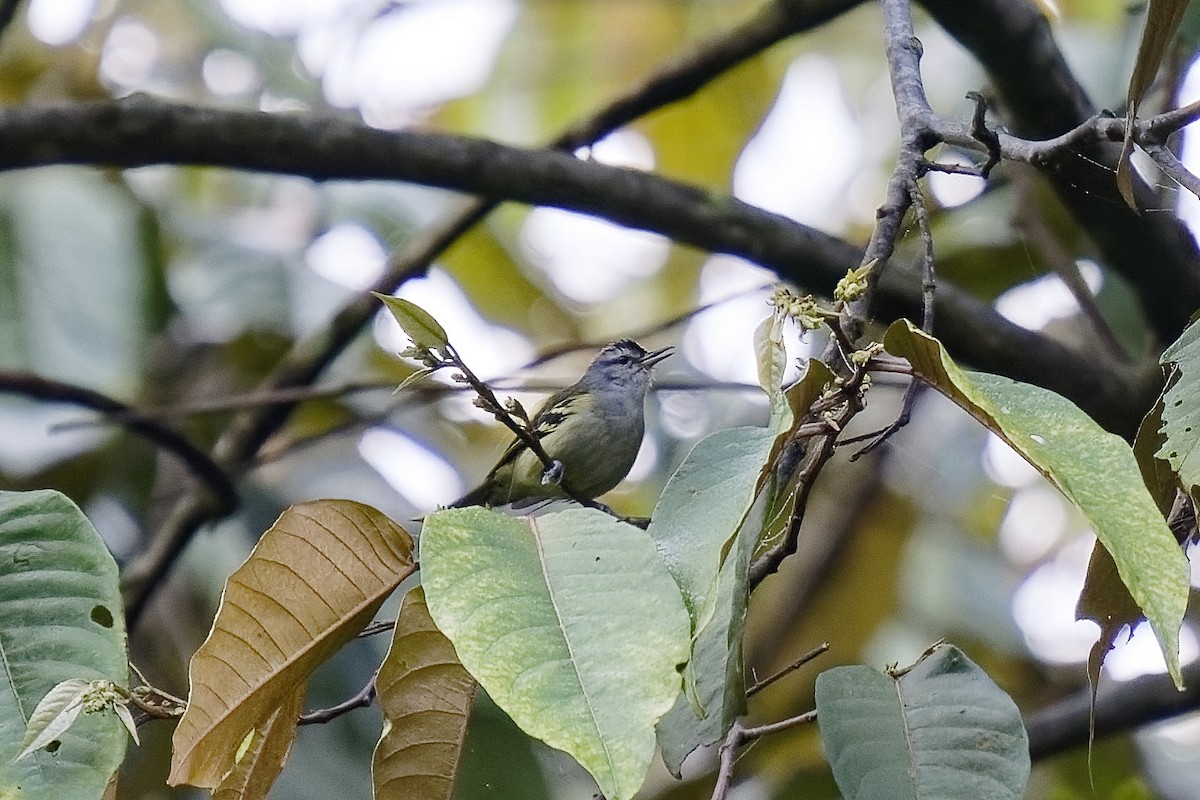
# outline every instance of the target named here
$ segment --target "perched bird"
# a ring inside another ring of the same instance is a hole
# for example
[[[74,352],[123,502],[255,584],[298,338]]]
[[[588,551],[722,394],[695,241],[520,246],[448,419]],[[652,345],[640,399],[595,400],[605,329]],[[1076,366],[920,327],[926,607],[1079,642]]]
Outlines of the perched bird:
[[[561,465],[561,479],[575,494],[592,499],[614,488],[628,473],[638,453],[644,434],[644,399],[649,386],[653,366],[671,354],[671,347],[648,352],[632,340],[621,340],[606,346],[599,352],[578,382],[552,395],[532,418],[530,427],[549,457]],[[558,482],[544,479],[547,472],[542,462],[519,438],[510,445],[479,487],[453,503],[451,507],[521,504],[526,501],[567,496]]]

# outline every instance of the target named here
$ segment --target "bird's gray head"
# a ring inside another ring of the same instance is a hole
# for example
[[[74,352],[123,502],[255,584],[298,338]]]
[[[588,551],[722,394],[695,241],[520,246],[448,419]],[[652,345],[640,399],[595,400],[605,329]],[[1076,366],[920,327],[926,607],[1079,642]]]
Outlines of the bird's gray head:
[[[651,351],[647,351],[632,340],[624,339],[608,345],[602,349],[592,361],[580,382],[587,388],[621,387],[644,392],[649,385],[652,369],[656,364],[671,354],[673,348],[669,347]]]

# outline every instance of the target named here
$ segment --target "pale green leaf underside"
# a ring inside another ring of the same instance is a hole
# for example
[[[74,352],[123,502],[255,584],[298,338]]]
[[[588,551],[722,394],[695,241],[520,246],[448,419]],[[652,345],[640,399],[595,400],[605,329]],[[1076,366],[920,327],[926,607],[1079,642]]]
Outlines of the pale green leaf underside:
[[[955,646],[941,645],[898,679],[864,666],[839,667],[822,673],[816,681],[816,704],[821,738],[840,791],[849,800],[923,800],[931,798],[971,798],[975,800],[1016,800],[1023,796],[1030,769],[1028,741],[1016,704]]]
[[[606,797],[617,800],[631,797],[641,786],[655,749],[654,724],[674,703],[682,685],[677,669],[688,657],[689,623],[679,592],[645,532],[591,509],[572,509],[532,518],[514,518],[479,507],[436,512],[427,519],[421,538],[422,579],[431,616],[453,644],[461,661],[500,707],[527,733],[570,754],[593,775]]]
[[[680,589],[697,631],[712,612],[713,595],[723,556],[752,504],[762,468],[777,435],[767,428],[739,427],[713,433],[698,443],[668,482],[657,504],[648,531]]]
[[[694,637],[692,656],[685,671],[685,679],[689,684],[690,694],[681,694],[672,708],[659,722],[658,735],[664,763],[675,777],[680,777],[683,760],[696,748],[714,743],[725,735],[733,721],[745,711],[745,695],[742,640],[747,606],[747,584],[749,560],[758,539],[758,526],[752,531],[747,526],[739,535],[719,573],[713,604],[714,612]]]
[[[884,341],[889,352],[908,359],[915,372],[998,435],[1035,467],[1079,509],[1113,557],[1120,576],[1157,635],[1171,675],[1180,686],[1178,635],[1188,597],[1188,562],[1145,487],[1132,450],[1122,439],[1105,431],[1070,401],[1048,390],[985,373],[968,373],[956,366],[938,342],[902,319],[890,327]]]
[[[20,785],[25,799],[88,800],[99,797],[124,756],[127,734],[115,714],[84,715],[59,737],[60,744],[53,755],[41,749],[15,762],[26,733],[26,723],[41,699],[55,686],[66,680],[108,680],[123,686],[128,682],[124,622],[116,565],[97,532],[74,504],[58,492],[45,490],[32,492],[0,492],[0,590],[0,754],[0,797]]]

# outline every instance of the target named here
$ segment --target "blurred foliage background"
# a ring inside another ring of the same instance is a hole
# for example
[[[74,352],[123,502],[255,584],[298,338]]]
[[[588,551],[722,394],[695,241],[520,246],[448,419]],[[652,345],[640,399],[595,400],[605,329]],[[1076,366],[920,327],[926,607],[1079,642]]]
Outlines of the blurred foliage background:
[[[58,167],[0,174],[0,366],[96,389],[145,409],[207,449],[281,355],[380,275],[385,258],[455,203],[450,193],[389,183],[327,183],[198,167],[119,170]],[[521,145],[538,145],[669,60],[757,10],[750,0],[292,0],[30,0],[0,42],[0,97],[10,106],[146,93],[204,105],[359,117],[373,126],[454,131]],[[816,671],[841,663],[907,663],[938,637],[952,637],[1030,712],[1086,684],[1083,662],[1095,629],[1072,620],[1091,540],[1084,524],[1036,474],[949,403],[925,394],[913,423],[876,457],[835,463],[819,484],[800,550],[752,599],[747,648],[750,675],[765,677],[825,639],[831,653],[753,698],[750,716],[761,723],[809,709]],[[681,350],[661,368],[645,447],[633,474],[609,499],[621,511],[647,514],[669,473],[696,440],[715,430],[766,417],[753,383],[752,329],[766,313],[767,270],[564,212],[504,205],[399,293],[437,315],[472,368],[534,406],[545,392],[575,379],[594,346],[625,335]],[[444,382],[391,394],[412,367],[397,359],[400,332],[382,315],[321,377],[320,388],[264,447],[237,513],[196,537],[130,639],[137,662],[157,685],[184,696],[187,660],[208,629],[224,579],[287,504],[317,497],[352,497],[405,521],[451,500],[484,475],[507,436]],[[643,118],[593,148],[590,157],[644,168],[741,198],[861,244],[869,234],[898,143],[876,8],[868,2],[731,70],[693,97]],[[986,190],[972,177],[935,175],[930,182],[938,270],[1019,322],[1079,343],[1089,335],[1068,292],[1048,272],[1047,237],[1079,259],[1100,306],[1127,349],[1142,352],[1149,336],[1125,286],[1087,260],[1082,235],[1034,175],[1016,166],[1000,170]],[[0,487],[59,487],[83,507],[122,562],[137,554],[189,479],[176,459],[92,411],[10,395],[0,396]],[[1200,719],[1185,718],[1097,743],[1090,765],[1083,749],[1038,763],[1029,798],[1195,798],[1200,779]],[[586,798],[595,788],[569,760],[528,739],[483,698],[471,733],[461,798]],[[1136,10],[1122,0],[1045,0],[1057,38],[1098,106],[1119,107],[1137,42]],[[366,797],[379,714],[370,708],[304,730],[274,797]],[[758,742],[739,765],[739,797],[837,797],[812,728]],[[967,119],[966,92],[987,82],[968,52],[921,18],[926,87],[935,109]],[[324,707],[353,694],[369,679],[386,643],[365,639],[320,671],[307,705]],[[170,727],[154,722],[122,771],[122,797],[189,796],[164,787]],[[642,794],[666,798],[707,797],[716,753],[694,754],[682,784],[659,768]],[[1110,660],[1109,681],[1161,670],[1149,632],[1140,632]],[[897,412],[900,385],[880,381],[861,429],[885,425]],[[1200,28],[1188,21],[1165,94],[1186,96],[1190,53]],[[790,341],[796,359],[820,351],[821,340]],[[581,346],[527,371],[538,353]],[[1184,629],[1184,660],[1197,655],[1196,635]],[[1175,189],[1163,186],[1160,212],[1176,207]]]

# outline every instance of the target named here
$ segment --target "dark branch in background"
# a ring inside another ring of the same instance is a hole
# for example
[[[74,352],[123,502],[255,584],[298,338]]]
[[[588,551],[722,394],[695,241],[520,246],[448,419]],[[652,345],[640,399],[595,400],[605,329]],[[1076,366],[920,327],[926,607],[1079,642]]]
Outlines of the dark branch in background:
[[[176,455],[213,495],[219,508],[227,512],[237,505],[237,490],[231,478],[215,461],[180,434],[155,421],[129,417],[118,424],[146,438],[158,446]],[[99,392],[83,387],[52,380],[24,372],[0,372],[0,393],[10,393],[45,401],[83,406],[106,414],[120,415],[137,411],[133,407]]]
[[[749,21],[701,45],[660,68],[656,73],[589,119],[573,126],[555,140],[554,147],[570,150],[593,143],[629,122],[657,109],[689,97],[715,77],[787,38],[820,25],[860,4],[865,0],[779,0],[767,4]]]
[[[24,0],[0,0],[0,37],[3,37],[14,20]]]
[[[747,258],[816,293],[830,294],[837,281],[860,262],[862,251],[844,241],[729,197],[638,171],[583,161],[564,153],[525,150],[453,135],[384,132],[341,119],[310,120],[291,116],[194,108],[142,98],[0,112],[0,135],[7,145],[0,153],[0,170],[54,163],[89,163],[134,166],[156,163],[196,163],[303,175],[317,179],[386,179],[412,181],[589,213],[635,228],[656,231],[684,244]],[[1070,397],[1110,429],[1126,434],[1136,426],[1145,389],[1130,386],[1124,374],[1010,323],[983,302],[946,284],[937,296],[937,317],[948,322],[970,319],[969,331],[948,323],[936,331],[952,352],[975,366],[1041,385]],[[275,389],[309,384],[377,310],[376,300],[365,295],[333,320],[328,329],[298,344],[263,388]],[[289,403],[235,421],[217,455],[222,463],[242,465],[290,411]],[[884,276],[875,297],[884,321],[901,316],[920,318],[920,282]],[[388,273],[373,288],[385,292],[425,269],[427,260],[392,259]],[[462,228],[458,223],[429,233],[404,253],[435,253]]]
[[[1030,244],[1068,288],[1108,358],[1117,361],[1130,361],[1128,356],[1105,317],[1079,269],[1074,256],[1060,241],[1055,233],[1037,212],[1029,174],[1026,169],[1013,170],[1013,184],[1016,194],[1012,222],[1014,227]]]
[[[769,8],[747,25],[748,34],[740,28],[688,49],[696,55],[663,70],[661,82],[654,78],[573,129],[615,127],[629,121],[610,109],[623,105],[627,115],[650,110],[638,96],[664,86],[661,102],[682,98],[755,51],[747,47],[742,56],[734,57],[739,37],[758,42],[760,47],[825,22],[835,14],[856,4],[839,0],[809,3],[779,0],[771,5],[780,11],[776,16]],[[197,529],[206,522],[223,516],[213,512],[207,498],[193,491],[177,504],[142,558],[127,572],[126,601],[131,626],[135,624],[148,598]],[[365,295],[342,310],[324,331],[298,342],[260,387],[263,391],[310,385],[325,367],[342,351],[377,310],[375,298]],[[468,204],[461,212],[426,231],[389,259],[384,275],[373,288],[386,293],[427,268],[427,264],[488,212],[490,200],[482,199]],[[240,473],[250,466],[261,444],[281,426],[295,403],[274,405],[238,415],[218,443],[216,454],[221,463]],[[779,26],[777,38],[755,33],[773,14]],[[304,151],[311,142],[304,141],[300,159],[312,156]]]
[[[1119,685],[1104,678],[1096,700],[1095,717],[1095,733],[1097,737],[1128,731],[1200,708],[1200,661],[1182,666],[1185,691],[1179,692],[1166,675],[1143,676]],[[1030,742],[1031,757],[1037,761],[1088,743],[1090,707],[1090,690],[1084,689],[1069,697],[1029,715],[1025,720]]]
[[[1105,263],[1132,284],[1151,325],[1163,342],[1174,341],[1200,303],[1200,254],[1190,233],[1173,214],[1136,213],[1123,202],[1116,189],[1115,168],[1120,147],[1117,143],[1093,142],[1076,153],[1064,150],[1040,166],[1062,200],[1101,251]],[[942,27],[968,49],[986,67],[1002,102],[1003,114],[1013,134],[1034,139],[1057,137],[1086,122],[1096,110],[1055,44],[1048,21],[1029,0],[982,0],[966,3],[961,0],[922,0],[922,4]],[[1135,176],[1140,196],[1148,206],[1154,201],[1151,191]]]

